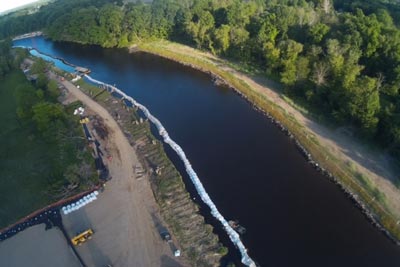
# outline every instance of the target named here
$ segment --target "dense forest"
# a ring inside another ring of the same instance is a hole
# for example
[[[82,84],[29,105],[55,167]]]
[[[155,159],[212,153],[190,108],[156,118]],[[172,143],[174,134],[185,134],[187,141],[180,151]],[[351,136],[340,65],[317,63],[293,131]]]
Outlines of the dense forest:
[[[30,82],[20,68],[23,59],[28,57],[28,51],[21,49],[11,49],[11,41],[0,41],[0,119],[1,123],[0,136],[0,175],[1,181],[0,194],[2,198],[0,205],[0,227],[4,227],[37,209],[55,201],[75,194],[92,187],[98,183],[98,177],[90,151],[86,146],[82,128],[77,117],[73,115],[73,111],[79,103],[73,103],[67,106],[61,105],[58,101],[60,91],[56,81],[47,79],[46,72],[51,66],[43,60],[37,58],[29,71]],[[19,192],[17,199],[15,192]]]
[[[127,4],[122,1],[71,0],[67,1],[60,0],[41,8],[36,14],[20,17],[9,15],[0,19],[0,38],[43,28],[47,35],[54,40],[72,41],[87,44],[96,44],[105,47],[125,47],[131,44],[148,40],[163,38],[190,45],[230,59],[254,66],[263,71],[267,77],[278,79],[284,86],[287,94],[299,99],[325,117],[339,124],[353,126],[364,137],[375,141],[400,158],[400,31],[398,27],[400,20],[400,4],[395,0],[367,0],[363,1],[325,0],[155,0],[149,5],[139,1]]]

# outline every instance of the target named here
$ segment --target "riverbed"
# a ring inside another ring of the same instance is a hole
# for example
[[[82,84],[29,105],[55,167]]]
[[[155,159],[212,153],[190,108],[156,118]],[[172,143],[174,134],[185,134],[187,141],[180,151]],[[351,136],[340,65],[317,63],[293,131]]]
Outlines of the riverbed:
[[[313,169],[300,154],[293,142],[265,117],[232,91],[226,88],[215,86],[207,75],[157,57],[141,53],[130,54],[123,49],[109,49],[65,43],[54,43],[41,37],[15,41],[16,45],[32,46],[45,53],[63,58],[71,63],[91,69],[94,78],[117,86],[146,106],[164,125],[174,140],[182,147],[209,194],[225,218],[238,220],[248,230],[242,239],[251,256],[262,266],[400,266],[400,249],[369,223],[361,213],[339,188]],[[203,209],[205,216],[216,226],[216,230],[227,245],[229,241],[222,230]],[[182,164],[174,153],[167,149],[168,154],[184,175]],[[236,262],[239,256],[234,250],[228,257]]]

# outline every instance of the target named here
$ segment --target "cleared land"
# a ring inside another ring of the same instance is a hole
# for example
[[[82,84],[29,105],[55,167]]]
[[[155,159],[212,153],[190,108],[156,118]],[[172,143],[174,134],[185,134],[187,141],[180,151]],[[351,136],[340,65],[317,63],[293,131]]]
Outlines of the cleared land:
[[[170,248],[166,242],[162,240],[156,227],[158,215],[157,206],[147,177],[137,181],[133,166],[140,166],[136,153],[114,119],[104,108],[87,96],[68,81],[61,82],[68,90],[73,97],[79,100],[92,112],[101,118],[108,130],[108,138],[101,141],[102,148],[113,158],[108,164],[112,180],[107,183],[106,190],[100,195],[98,200],[90,204],[80,211],[64,216],[63,221],[68,232],[72,237],[77,232],[91,227],[95,231],[94,238],[77,249],[87,266],[101,266],[107,264],[112,264],[116,266],[182,266],[173,256]]]
[[[30,228],[0,243],[0,252],[1,266],[14,267],[30,266],[33,267],[49,267],[53,266],[62,267],[81,267],[80,263],[69,246],[62,233],[59,229],[53,228],[49,230],[45,230],[45,225],[41,224]]]

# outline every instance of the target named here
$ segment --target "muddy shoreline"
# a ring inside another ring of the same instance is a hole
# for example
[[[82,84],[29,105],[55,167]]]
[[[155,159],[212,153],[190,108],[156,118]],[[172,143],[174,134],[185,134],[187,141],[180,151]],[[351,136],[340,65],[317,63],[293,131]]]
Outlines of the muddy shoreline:
[[[340,189],[354,204],[362,213],[368,221],[388,238],[396,245],[400,246],[400,241],[387,230],[379,221],[377,217],[359,198],[357,194],[353,193],[342,184],[339,179],[326,169],[320,166],[320,165],[294,135],[294,134],[279,121],[275,119],[272,115],[256,105],[242,92],[230,84],[230,83],[220,76],[195,64],[183,62],[177,59],[152,52],[139,49],[141,48],[136,46],[129,49],[129,53],[145,53],[149,54],[173,61],[182,65],[209,75],[215,85],[225,87],[233,91],[251,105],[253,109],[265,116],[296,144],[296,146],[299,151],[311,166],[326,177],[330,181],[340,188]]]

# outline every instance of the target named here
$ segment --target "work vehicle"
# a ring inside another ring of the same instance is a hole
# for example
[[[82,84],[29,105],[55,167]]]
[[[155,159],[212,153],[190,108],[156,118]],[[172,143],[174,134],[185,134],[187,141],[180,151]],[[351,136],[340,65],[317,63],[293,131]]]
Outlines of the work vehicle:
[[[168,242],[172,242],[171,236],[170,235],[168,231],[164,231],[160,233],[163,239]]]
[[[89,229],[77,234],[75,237],[71,238],[71,240],[72,244],[76,246],[76,245],[80,245],[88,240],[90,240],[92,237],[94,233],[92,229]]]

